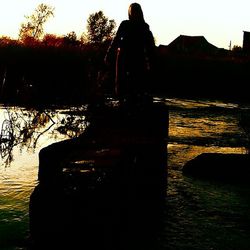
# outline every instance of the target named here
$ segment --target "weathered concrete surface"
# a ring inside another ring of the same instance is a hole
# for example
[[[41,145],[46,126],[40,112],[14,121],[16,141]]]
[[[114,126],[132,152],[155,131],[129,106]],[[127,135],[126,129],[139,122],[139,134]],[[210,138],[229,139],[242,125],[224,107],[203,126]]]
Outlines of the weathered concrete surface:
[[[31,241],[34,249],[47,249],[51,248],[70,249],[87,249],[155,249],[153,245],[156,238],[156,233],[160,224],[164,198],[166,193],[167,169],[167,149],[168,115],[167,108],[156,105],[137,110],[124,110],[113,108],[98,109],[91,118],[91,124],[83,135],[78,138],[53,144],[41,150],[39,156],[39,184],[35,189],[30,198],[30,221]]]

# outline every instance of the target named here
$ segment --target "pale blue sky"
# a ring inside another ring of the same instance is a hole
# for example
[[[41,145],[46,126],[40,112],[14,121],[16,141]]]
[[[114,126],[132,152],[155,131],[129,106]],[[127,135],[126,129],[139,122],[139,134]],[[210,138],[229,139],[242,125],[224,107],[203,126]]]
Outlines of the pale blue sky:
[[[237,45],[242,46],[243,36],[243,30],[250,31],[250,0],[208,0],[138,0],[143,9],[145,19],[148,23],[155,37],[157,44],[168,44],[180,35],[203,35],[211,43],[218,47],[227,49],[231,40],[232,46]],[[64,35],[72,31],[76,32],[79,37],[85,30],[87,18],[91,14],[97,11],[102,10],[106,16],[116,21],[118,26],[123,19],[127,19],[127,11],[129,4],[134,1],[122,0],[25,0],[0,0],[0,35],[5,35],[17,38],[18,32],[21,22],[25,21],[24,16],[32,14],[35,8],[41,3],[45,3],[55,7],[55,16],[48,21],[45,28],[45,33],[51,33],[60,35]]]

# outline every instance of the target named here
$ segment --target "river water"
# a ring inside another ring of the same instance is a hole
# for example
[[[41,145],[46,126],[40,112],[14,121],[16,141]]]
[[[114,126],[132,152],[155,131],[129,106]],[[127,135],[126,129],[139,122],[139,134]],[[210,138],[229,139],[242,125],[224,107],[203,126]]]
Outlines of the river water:
[[[242,115],[250,112],[249,106],[219,101],[201,100],[197,101],[184,99],[155,98],[155,101],[164,102],[169,108],[168,168],[168,180],[166,204],[166,209],[163,216],[163,227],[158,238],[158,249],[206,249],[250,249],[250,189],[245,186],[235,186],[223,183],[218,183],[193,179],[182,174],[182,167],[187,161],[204,152],[240,153],[247,154],[248,136],[239,124]],[[0,160],[0,249],[26,249],[29,232],[29,197],[37,183],[38,161],[38,153],[40,149],[52,143],[76,136],[83,132],[86,125],[83,114],[86,107],[63,108],[35,110],[18,107],[0,106],[0,133],[1,137]]]

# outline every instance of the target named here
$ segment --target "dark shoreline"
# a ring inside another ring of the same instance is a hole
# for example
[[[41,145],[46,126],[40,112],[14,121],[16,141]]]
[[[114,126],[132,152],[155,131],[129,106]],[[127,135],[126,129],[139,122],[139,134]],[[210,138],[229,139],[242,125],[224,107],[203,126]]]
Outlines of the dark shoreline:
[[[99,101],[100,96],[112,96],[114,93],[114,76],[112,70],[105,65],[103,61],[107,48],[107,44],[96,46],[87,46],[78,48],[72,47],[67,48],[43,47],[5,46],[0,46],[0,102],[11,104],[57,104],[64,105],[79,104]],[[160,45],[156,51],[156,60],[151,87],[149,94],[153,95],[161,95],[178,98],[198,99],[202,98],[223,100],[233,102],[238,102],[249,103],[248,88],[248,80],[250,77],[250,57],[242,54],[233,54],[227,50],[222,53],[212,54],[204,53],[200,54],[190,53],[180,53],[163,50]]]

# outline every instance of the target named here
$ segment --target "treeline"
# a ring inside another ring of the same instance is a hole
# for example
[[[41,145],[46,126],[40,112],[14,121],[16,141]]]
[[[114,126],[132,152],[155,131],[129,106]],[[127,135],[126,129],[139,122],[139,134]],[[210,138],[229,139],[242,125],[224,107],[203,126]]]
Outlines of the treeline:
[[[104,57],[110,42],[89,44],[77,42],[72,43],[66,40],[51,42],[47,39],[33,44],[23,45],[13,41],[13,43],[0,43],[0,103],[13,103],[30,104],[34,103],[51,104],[70,104],[85,103],[91,101],[96,101],[101,95],[112,95],[114,87],[114,79],[113,72],[104,65]],[[241,101],[248,101],[249,97],[248,90],[248,82],[250,78],[250,62],[249,58],[242,55],[233,55],[229,53],[222,55],[212,55],[214,56],[203,55],[166,53],[159,47],[157,47],[157,52],[155,72],[152,82],[152,95],[160,95],[176,97],[197,98],[211,98]]]
[[[60,44],[48,44],[43,41],[39,43],[26,45],[16,43],[14,44],[5,44],[0,46],[0,102],[37,103],[74,103],[85,102],[94,95],[101,74],[105,72],[103,59],[109,45],[108,43],[94,44],[72,44],[65,40]]]
[[[26,16],[26,21],[21,24],[18,41],[5,37],[0,37],[0,103],[39,104],[72,104],[94,102],[106,95],[112,95],[114,91],[114,72],[104,65],[104,57],[108,47],[114,36],[116,24],[114,20],[110,19],[101,11],[91,14],[87,20],[87,32],[82,34],[81,38],[77,39],[77,34],[73,31],[64,36],[60,37],[53,34],[44,34],[44,25],[49,18],[54,16],[54,8],[45,4],[40,4],[31,15]],[[168,46],[159,46],[156,50],[156,57],[153,77],[151,87],[151,94],[176,97],[197,98],[211,98],[244,101],[248,102],[248,83],[250,76],[250,56],[244,56],[242,48],[235,48],[231,51],[221,50],[211,53],[204,50],[203,46],[197,49],[195,45],[190,51],[186,48],[181,51],[174,51]],[[176,46],[182,48],[184,44]]]
[[[250,56],[245,55],[242,53],[240,54],[229,51],[225,51],[214,55],[203,54],[167,53],[158,48],[158,83],[156,84],[155,91],[159,93],[167,94],[170,96],[193,98],[205,98],[220,99],[244,102],[250,102],[248,87],[250,76]]]
[[[44,34],[44,25],[49,18],[54,16],[54,8],[45,4],[40,4],[31,15],[26,16],[26,21],[20,25],[19,40],[13,40],[7,37],[0,38],[0,103],[43,104],[73,104],[97,101],[105,95],[112,95],[114,90],[114,72],[104,65],[104,57],[108,47],[115,33],[116,22],[106,17],[102,11],[91,14],[87,20],[87,32],[82,34],[80,40],[74,31],[64,36],[60,37],[53,34]],[[174,51],[168,46],[161,46],[157,47],[154,71],[151,87],[151,94],[177,97],[196,98],[209,98],[248,101],[248,83],[250,76],[250,56],[244,56],[242,48],[235,48],[231,51],[221,50],[211,53],[204,50],[203,46],[189,50],[185,47],[182,51],[178,51],[179,47],[183,48],[183,44],[177,46],[178,50]]]
[[[40,4],[31,15],[25,16],[26,21],[20,26],[18,41],[4,36],[0,38],[0,102],[31,103],[74,103],[94,101],[100,88],[98,87],[101,81],[104,88],[104,82],[111,82],[106,80],[108,76],[105,72],[103,58],[112,39],[116,25],[115,21],[106,17],[102,11],[99,11],[89,15],[87,22],[87,31],[78,39],[76,33],[73,31],[63,36],[59,36],[52,34],[45,34],[44,29],[44,25],[49,18],[54,16],[54,8],[46,4]],[[111,87],[105,85],[107,92]]]

